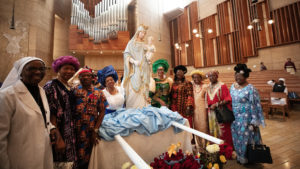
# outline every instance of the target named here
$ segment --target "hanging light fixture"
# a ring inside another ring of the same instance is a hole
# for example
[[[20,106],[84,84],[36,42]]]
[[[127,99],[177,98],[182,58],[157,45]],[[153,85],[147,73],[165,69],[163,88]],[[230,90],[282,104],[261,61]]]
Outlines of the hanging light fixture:
[[[196,37],[200,37],[200,34],[196,33],[195,35]]]
[[[247,28],[248,29],[250,30],[254,28],[253,27],[252,25],[248,25]]]
[[[214,31],[212,29],[208,29],[208,33],[212,33]]]

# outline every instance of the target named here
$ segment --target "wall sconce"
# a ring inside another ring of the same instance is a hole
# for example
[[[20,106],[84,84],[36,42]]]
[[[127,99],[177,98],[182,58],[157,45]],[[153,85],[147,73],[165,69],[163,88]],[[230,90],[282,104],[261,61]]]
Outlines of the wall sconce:
[[[250,30],[254,28],[253,27],[252,25],[248,25],[247,28],[248,29]]]
[[[268,24],[273,24],[274,22],[274,20],[270,19],[268,20]]]
[[[175,43],[174,45],[177,50],[182,50],[181,45],[180,47],[178,43]]]
[[[194,28],[192,32],[195,34],[199,31],[195,28],[195,30]]]
[[[212,29],[208,29],[208,33],[212,33],[214,31]]]
[[[186,42],[185,47],[189,47],[189,43],[188,45]]]
[[[196,37],[200,37],[200,34],[196,33],[195,35]]]
[[[256,24],[257,26],[257,30],[260,31],[262,30],[262,28],[260,24],[260,19],[256,19],[258,18],[254,19],[253,19],[250,25],[246,26],[248,27],[246,28],[250,30],[253,29],[253,25]],[[269,24],[273,24],[274,22],[274,20],[265,18],[264,20],[267,20],[268,23]]]

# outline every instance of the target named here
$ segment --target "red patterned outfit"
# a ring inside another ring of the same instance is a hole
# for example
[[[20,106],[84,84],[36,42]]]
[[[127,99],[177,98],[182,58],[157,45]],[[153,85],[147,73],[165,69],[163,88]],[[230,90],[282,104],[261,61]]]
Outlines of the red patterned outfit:
[[[210,134],[215,137],[217,137],[223,140],[229,145],[233,147],[232,137],[231,130],[231,123],[219,123],[217,122],[214,110],[210,109],[210,106],[216,103],[224,100],[229,102],[229,103],[225,105],[227,106],[229,110],[232,110],[231,96],[229,91],[227,87],[224,83],[220,82],[217,82],[213,87],[210,83],[205,97],[205,99],[208,109],[209,129]]]
[[[188,119],[191,127],[193,126],[193,119],[194,105],[193,90],[193,86],[191,82],[185,80],[184,82],[180,83],[173,83],[172,88],[170,93],[171,99],[170,109],[173,111],[176,111],[183,116],[183,117]]]
[[[75,91],[76,103],[76,122],[77,144],[78,166],[81,169],[87,169],[89,163],[90,157],[92,151],[93,145],[91,141],[92,133],[97,125],[96,123],[99,121],[102,123],[103,117],[104,117],[105,109],[108,105],[105,97],[102,91],[95,87],[88,91],[79,86]]]

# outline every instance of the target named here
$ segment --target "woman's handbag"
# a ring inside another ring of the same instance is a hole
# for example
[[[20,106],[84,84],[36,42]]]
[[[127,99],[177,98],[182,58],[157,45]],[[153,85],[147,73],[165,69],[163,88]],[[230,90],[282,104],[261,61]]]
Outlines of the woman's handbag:
[[[235,119],[235,118],[232,111],[228,109],[228,108],[225,104],[224,106],[220,106],[215,109],[215,112],[218,123],[230,123],[234,121]]]
[[[247,147],[247,153],[248,163],[268,163],[272,164],[272,157],[270,152],[270,148],[268,146],[261,144],[257,145],[253,144],[248,144]]]
[[[255,144],[255,142],[253,138],[254,136],[252,138],[252,144],[247,143],[249,144],[247,146],[246,156],[248,160],[248,163],[268,163],[272,164],[272,157],[270,152],[270,148],[262,143],[262,141],[261,139],[259,144]],[[255,133],[255,127],[254,129],[253,136]],[[258,131],[260,130],[256,130],[256,132]],[[259,132],[258,134],[260,134]]]
[[[233,112],[226,106],[228,105],[222,105],[224,106],[219,106],[215,108],[215,112],[218,123],[230,123],[234,121],[235,119]],[[218,91],[217,94],[219,101],[221,101]],[[221,93],[222,93],[221,89],[220,92]]]

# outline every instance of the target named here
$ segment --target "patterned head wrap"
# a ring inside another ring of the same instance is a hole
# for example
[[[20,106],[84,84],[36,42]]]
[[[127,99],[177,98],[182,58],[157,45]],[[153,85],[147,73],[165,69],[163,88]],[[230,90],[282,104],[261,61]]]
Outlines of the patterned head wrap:
[[[194,70],[191,72],[191,76],[195,75],[196,74],[200,75],[202,78],[203,79],[206,77],[204,73],[202,71],[198,70]]]
[[[160,60],[157,60],[153,63],[152,68],[154,73],[157,73],[157,71],[159,67],[163,67],[165,74],[167,72],[169,68],[169,64],[168,64],[167,60],[163,59],[158,59]]]
[[[248,68],[246,64],[237,64],[234,68],[235,72],[238,73],[242,74],[245,78],[248,78],[251,71],[252,70]]]
[[[69,64],[74,66],[76,72],[79,68],[80,66],[80,64],[77,58],[72,56],[62,56],[58,58],[52,63],[52,66],[53,70],[57,73],[62,66],[68,64]]]
[[[216,75],[218,78],[219,72],[216,70],[215,70],[208,72],[206,75],[207,77],[212,75]]]
[[[105,81],[108,76],[112,76],[115,82],[118,80],[118,75],[116,71],[115,70],[112,65],[110,65],[105,67],[101,70],[99,70],[97,74],[99,83],[101,83],[102,86],[106,87],[105,85]]]
[[[175,75],[178,70],[182,70],[184,73],[185,75],[187,72],[187,68],[186,67],[182,65],[179,65],[175,67],[174,70]]]
[[[88,73],[92,74],[92,73],[91,69],[84,68],[77,74],[79,75],[83,73]]]

